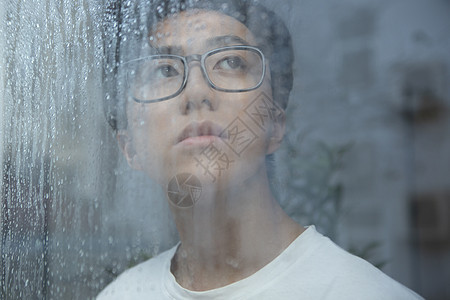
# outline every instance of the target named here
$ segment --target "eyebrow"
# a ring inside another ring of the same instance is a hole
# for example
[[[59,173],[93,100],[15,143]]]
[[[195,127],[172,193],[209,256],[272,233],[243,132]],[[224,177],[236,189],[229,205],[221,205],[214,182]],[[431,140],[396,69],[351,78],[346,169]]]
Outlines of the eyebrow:
[[[182,55],[183,53],[182,47],[180,46],[168,46],[152,47],[151,45],[151,54],[171,54]]]
[[[223,36],[217,36],[210,38],[206,40],[206,47],[210,48],[213,47],[220,47],[236,45],[250,45],[248,42],[240,37],[233,35],[225,35]],[[183,47],[176,45],[167,45],[169,46],[151,47],[151,54],[167,54],[184,55]]]
[[[249,43],[245,40],[240,37],[233,35],[225,35],[223,36],[218,36],[210,38],[206,41],[207,46],[227,46],[239,44],[240,45],[249,45]]]

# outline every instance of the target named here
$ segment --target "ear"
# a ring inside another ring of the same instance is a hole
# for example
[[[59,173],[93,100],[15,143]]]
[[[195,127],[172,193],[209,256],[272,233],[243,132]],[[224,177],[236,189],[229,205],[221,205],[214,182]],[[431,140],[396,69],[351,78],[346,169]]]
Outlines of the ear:
[[[283,140],[285,132],[285,123],[286,119],[284,110],[280,109],[277,109],[277,114],[274,121],[273,122],[273,128],[270,136],[266,153],[266,155],[274,153],[280,146]]]
[[[130,167],[137,170],[141,170],[142,168],[138,158],[137,151],[136,151],[133,143],[133,139],[130,132],[127,130],[119,130],[117,133],[116,137],[118,142],[118,144]]]

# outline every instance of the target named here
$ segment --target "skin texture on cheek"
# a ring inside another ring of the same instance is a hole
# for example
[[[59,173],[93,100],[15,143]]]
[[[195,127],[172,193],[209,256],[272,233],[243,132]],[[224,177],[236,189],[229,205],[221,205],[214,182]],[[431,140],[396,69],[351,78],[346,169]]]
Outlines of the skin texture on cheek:
[[[167,151],[172,141],[168,138],[173,136],[173,119],[169,116],[161,109],[166,103],[160,103],[161,105],[157,106],[153,106],[146,104],[131,103],[128,108],[129,126],[127,130],[131,146],[134,151],[134,163],[133,167],[146,173],[152,178],[160,182],[155,176],[164,170],[164,161],[167,165],[167,160],[164,159],[164,155]]]

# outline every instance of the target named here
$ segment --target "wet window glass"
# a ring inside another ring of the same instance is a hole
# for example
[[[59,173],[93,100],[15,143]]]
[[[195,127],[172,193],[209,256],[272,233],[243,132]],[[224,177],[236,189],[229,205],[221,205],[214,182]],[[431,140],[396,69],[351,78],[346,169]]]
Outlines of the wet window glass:
[[[0,2],[0,299],[281,299],[360,299],[388,297],[395,299],[445,299],[450,297],[448,269],[450,248],[450,135],[450,66],[449,1],[339,1],[197,0],[95,1],[10,0]]]

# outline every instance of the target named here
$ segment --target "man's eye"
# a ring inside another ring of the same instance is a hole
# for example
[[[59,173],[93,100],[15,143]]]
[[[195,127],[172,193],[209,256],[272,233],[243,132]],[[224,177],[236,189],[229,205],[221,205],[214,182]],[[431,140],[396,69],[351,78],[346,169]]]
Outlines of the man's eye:
[[[155,76],[160,77],[173,77],[179,75],[179,73],[177,70],[177,69],[170,65],[165,65],[158,67],[155,71]]]
[[[214,68],[215,69],[231,70],[244,69],[246,68],[246,64],[245,63],[240,57],[236,56],[231,56],[233,57],[227,57],[219,61]]]

